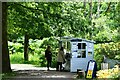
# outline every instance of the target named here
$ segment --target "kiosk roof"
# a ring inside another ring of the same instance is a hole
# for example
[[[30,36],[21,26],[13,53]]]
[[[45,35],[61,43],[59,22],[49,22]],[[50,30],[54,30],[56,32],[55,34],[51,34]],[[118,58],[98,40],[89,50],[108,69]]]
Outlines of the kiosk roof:
[[[80,38],[67,37],[65,36],[66,37],[61,37],[61,41],[69,41],[74,42],[83,41],[93,43],[94,43],[96,42],[92,40],[88,40]]]

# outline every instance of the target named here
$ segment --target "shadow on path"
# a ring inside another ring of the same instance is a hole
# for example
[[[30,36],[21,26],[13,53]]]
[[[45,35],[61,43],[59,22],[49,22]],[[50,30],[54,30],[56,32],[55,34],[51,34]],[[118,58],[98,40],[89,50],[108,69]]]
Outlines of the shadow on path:
[[[75,79],[76,73],[67,72],[63,72],[62,70],[62,72],[54,70],[56,69],[54,68],[50,68],[50,72],[49,70],[48,72],[46,67],[36,67],[32,65],[28,64],[11,64],[11,67],[14,73],[14,76],[7,76],[2,79],[5,80],[48,80],[46,79],[52,80],[50,79],[55,80],[63,80],[63,79],[67,80],[71,80]]]

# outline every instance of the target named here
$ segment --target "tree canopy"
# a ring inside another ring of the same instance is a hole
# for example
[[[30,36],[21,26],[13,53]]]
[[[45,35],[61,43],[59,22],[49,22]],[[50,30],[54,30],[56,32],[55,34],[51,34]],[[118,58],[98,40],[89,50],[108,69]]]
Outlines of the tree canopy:
[[[111,41],[118,40],[119,32],[119,27],[118,29],[119,23],[119,7],[120,3],[112,2],[108,3],[102,2],[98,4],[98,2],[89,3],[77,2],[29,2],[25,3],[25,2],[20,3],[15,3],[11,2],[13,3],[9,3],[8,8],[8,29],[9,39],[14,39],[25,34],[27,34],[31,37],[30,38],[34,39],[38,38],[41,39],[45,37],[56,36],[56,37],[65,36],[81,37],[82,38],[92,39],[96,41]]]

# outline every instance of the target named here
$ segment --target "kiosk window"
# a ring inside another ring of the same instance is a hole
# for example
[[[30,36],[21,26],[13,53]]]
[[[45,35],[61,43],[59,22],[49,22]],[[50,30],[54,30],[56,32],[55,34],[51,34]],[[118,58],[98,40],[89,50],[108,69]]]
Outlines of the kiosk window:
[[[78,49],[86,49],[86,43],[78,43]]]
[[[86,43],[82,43],[83,45],[82,44],[82,49],[86,49]]]
[[[86,43],[78,43],[78,58],[86,58]]]
[[[81,49],[81,43],[78,43],[78,49]]]
[[[86,51],[82,51],[82,58],[86,58]]]
[[[86,50],[82,51],[83,50],[79,50],[78,53],[77,59],[78,58],[86,58]]]
[[[92,56],[92,52],[88,52],[88,56]]]

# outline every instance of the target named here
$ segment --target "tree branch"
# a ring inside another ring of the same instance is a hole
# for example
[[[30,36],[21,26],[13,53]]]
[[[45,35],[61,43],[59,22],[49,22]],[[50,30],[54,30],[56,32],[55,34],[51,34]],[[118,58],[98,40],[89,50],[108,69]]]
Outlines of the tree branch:
[[[109,11],[111,3],[111,1],[108,5],[107,10],[106,8],[105,14]]]
[[[27,7],[21,4],[17,3],[14,3],[24,8],[28,9],[34,13],[38,14],[39,15],[38,13],[42,12],[43,14],[48,15],[53,18],[61,19],[67,21],[67,19],[63,17],[61,17],[61,15],[57,13],[55,14],[51,14],[51,13],[41,9],[37,9],[39,8],[35,9],[30,7]]]

